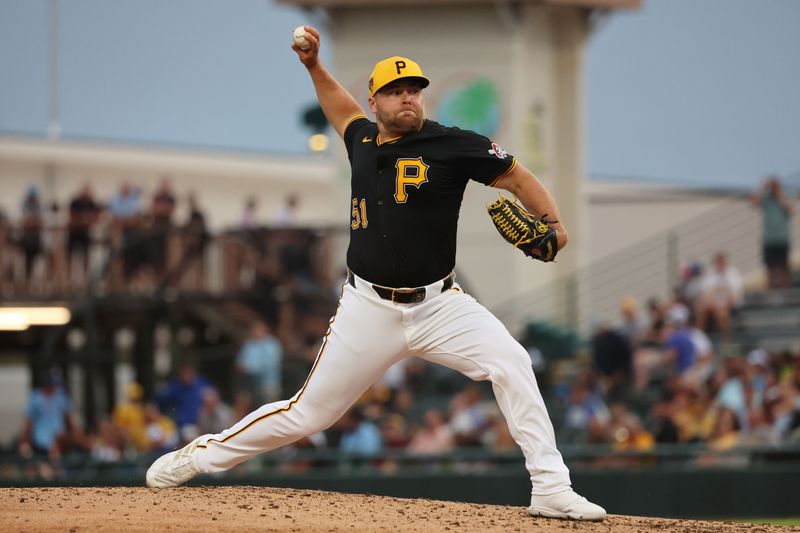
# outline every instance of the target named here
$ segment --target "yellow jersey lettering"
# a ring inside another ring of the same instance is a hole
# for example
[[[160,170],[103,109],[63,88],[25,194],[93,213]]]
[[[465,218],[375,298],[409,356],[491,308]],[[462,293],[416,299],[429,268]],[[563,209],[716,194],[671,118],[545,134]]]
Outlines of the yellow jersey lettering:
[[[360,201],[356,198],[352,198],[351,203],[351,229],[355,230],[359,228],[366,228],[368,224],[366,206],[366,199],[361,199]]]
[[[405,188],[410,185],[418,189],[424,183],[428,181],[427,176],[429,165],[425,164],[421,157],[416,159],[406,158],[397,159],[396,166],[397,171],[396,180],[396,189],[394,198],[397,203],[406,203],[408,196]]]

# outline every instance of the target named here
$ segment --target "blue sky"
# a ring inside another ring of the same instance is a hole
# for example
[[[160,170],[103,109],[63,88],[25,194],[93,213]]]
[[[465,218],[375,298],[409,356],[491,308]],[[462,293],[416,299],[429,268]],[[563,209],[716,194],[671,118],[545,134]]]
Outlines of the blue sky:
[[[591,175],[652,178],[745,186],[769,171],[800,178],[800,13],[800,2],[793,0],[645,0],[641,11],[618,13],[600,22],[588,44],[586,62],[586,169]],[[60,99],[62,132],[72,137],[278,153],[305,154],[307,136],[298,119],[303,108],[315,102],[312,86],[288,45],[290,30],[307,19],[302,12],[263,0],[142,0],[136,1],[74,0],[61,3],[60,46]],[[47,0],[0,0],[0,131],[39,135],[47,130]]]
[[[641,11],[616,14],[596,31],[589,42],[586,77],[586,132],[587,170],[594,175],[636,176],[720,183],[747,184],[769,172],[794,176],[796,187],[800,184],[800,2],[792,0],[645,0]]]

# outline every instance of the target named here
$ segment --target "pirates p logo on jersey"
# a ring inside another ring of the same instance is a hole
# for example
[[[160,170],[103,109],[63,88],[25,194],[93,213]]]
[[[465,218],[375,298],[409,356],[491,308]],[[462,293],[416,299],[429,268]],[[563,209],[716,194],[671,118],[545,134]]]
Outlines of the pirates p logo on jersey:
[[[396,163],[397,174],[396,175],[396,184],[394,198],[398,204],[406,203],[408,196],[406,188],[409,186],[413,186],[419,189],[422,184],[428,182],[427,173],[430,166],[420,158],[399,158]]]
[[[498,145],[496,143],[492,143],[491,146],[492,148],[487,152],[494,155],[500,159],[505,159],[508,155],[508,153]]]

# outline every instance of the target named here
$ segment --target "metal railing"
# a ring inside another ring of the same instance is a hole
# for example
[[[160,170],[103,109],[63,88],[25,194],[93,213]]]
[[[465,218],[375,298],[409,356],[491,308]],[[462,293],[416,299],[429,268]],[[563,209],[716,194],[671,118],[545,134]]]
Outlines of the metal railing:
[[[520,472],[525,459],[519,450],[503,451],[463,448],[445,453],[430,455],[411,454],[403,450],[384,450],[372,455],[349,454],[327,449],[299,449],[288,447],[260,455],[238,468],[216,476],[217,480],[235,481],[254,477],[300,477],[311,474],[336,476],[344,473],[372,475],[428,475],[475,472],[479,473]],[[769,468],[800,464],[800,446],[793,444],[781,446],[744,446],[725,451],[714,451],[704,444],[661,444],[645,451],[617,450],[609,445],[560,445],[560,452],[572,471],[615,470],[629,470],[686,471],[738,467]],[[0,485],[13,486],[42,482],[69,484],[114,484],[140,484],[146,470],[159,454],[151,453],[124,457],[112,462],[100,460],[88,454],[69,453],[55,462],[46,458],[25,458],[13,453],[0,453]]]
[[[99,224],[80,247],[72,244],[67,226],[42,227],[31,240],[26,237],[25,231],[0,222],[0,299],[49,299],[81,296],[91,288],[97,296],[104,295],[163,291],[169,289],[216,294],[252,288],[263,277],[279,277],[287,268],[281,256],[286,249],[292,247],[320,261],[306,261],[310,270],[329,269],[327,240],[336,233],[337,228],[279,228],[261,227],[227,230],[212,234],[198,234],[176,225],[160,229],[144,227],[129,230],[110,223]]]
[[[585,336],[589,334],[595,322],[615,322],[619,314],[619,305],[625,296],[633,296],[641,303],[653,298],[663,300],[669,297],[677,284],[680,266],[689,262],[699,262],[707,266],[712,255],[719,251],[727,252],[730,261],[744,276],[756,271],[761,266],[761,214],[743,197],[733,197],[722,204],[688,221],[674,226],[559,278],[546,286],[537,288],[494,306],[492,311],[505,323],[518,328],[531,321],[547,322],[576,331]],[[793,217],[793,246],[800,244],[800,217]]]

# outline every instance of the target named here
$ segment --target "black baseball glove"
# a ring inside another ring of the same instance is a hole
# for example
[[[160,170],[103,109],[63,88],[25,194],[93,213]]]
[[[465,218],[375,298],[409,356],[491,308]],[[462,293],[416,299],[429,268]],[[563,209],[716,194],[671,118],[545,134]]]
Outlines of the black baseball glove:
[[[545,262],[553,261],[558,251],[556,230],[549,226],[546,214],[537,220],[535,216],[526,211],[516,200],[512,201],[506,198],[501,194],[497,201],[487,204],[487,210],[496,228],[505,240],[524,252],[526,256]]]

